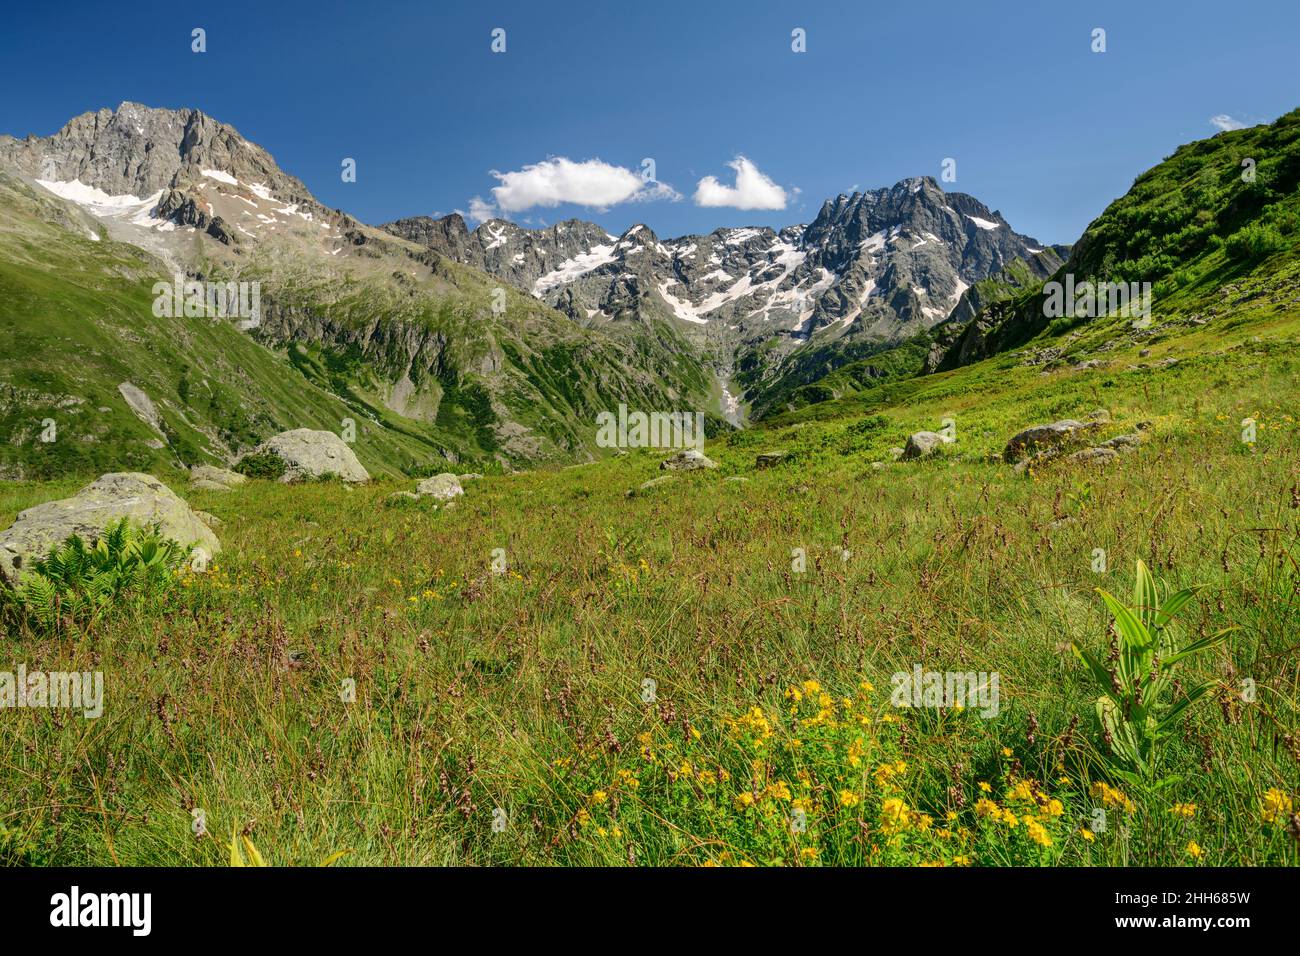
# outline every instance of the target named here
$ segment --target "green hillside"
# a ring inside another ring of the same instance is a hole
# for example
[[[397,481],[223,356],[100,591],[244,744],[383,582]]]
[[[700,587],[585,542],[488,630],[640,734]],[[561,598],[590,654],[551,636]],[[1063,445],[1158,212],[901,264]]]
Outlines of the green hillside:
[[[1222,304],[1220,290],[1239,280],[1274,273],[1296,258],[1300,224],[1300,116],[1298,109],[1270,124],[1232,131],[1179,147],[1168,159],[1139,176],[1130,191],[1110,205],[1087,229],[1053,280],[1072,274],[1076,282],[1150,282],[1165,315],[1190,316]],[[1031,287],[991,322],[974,321],[950,353],[944,368],[1022,346],[1044,331],[1061,332],[1077,322],[1068,316],[1052,319],[1045,315],[1045,294]]]
[[[195,239],[198,275],[262,282],[263,324],[249,334],[227,321],[153,315],[153,284],[171,277],[167,265],[132,245],[115,241],[96,219],[0,173],[0,324],[7,346],[0,354],[0,475],[38,477],[93,474],[115,469],[166,470],[228,458],[279,431],[303,426],[341,432],[346,418],[355,422],[357,455],[374,474],[429,474],[455,461],[490,470],[549,460],[566,461],[604,453],[594,445],[594,416],[622,401],[649,408],[695,407],[708,401],[711,384],[692,365],[653,371],[635,343],[575,327],[567,318],[513,290],[503,290],[505,311],[492,311],[497,282],[389,237],[355,270],[316,266],[298,249],[267,245],[240,259]],[[144,391],[158,411],[160,429],[134,415],[117,389],[125,381]],[[47,420],[55,422],[54,441],[41,441]],[[422,367],[409,358],[413,346],[428,358]]]

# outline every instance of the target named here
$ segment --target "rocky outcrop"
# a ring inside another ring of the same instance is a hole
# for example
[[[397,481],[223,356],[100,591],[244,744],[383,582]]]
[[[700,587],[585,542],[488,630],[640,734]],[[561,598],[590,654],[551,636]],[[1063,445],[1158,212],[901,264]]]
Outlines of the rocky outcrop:
[[[284,461],[286,469],[281,482],[292,482],[336,476],[346,482],[365,482],[370,480],[370,476],[351,449],[339,436],[331,432],[303,428],[284,432],[259,445],[252,454],[274,454]]]
[[[1111,448],[1097,447],[1089,447],[1075,452],[1069,455],[1067,461],[1083,464],[1103,464],[1118,457],[1118,452]]]
[[[45,503],[21,512],[10,527],[0,535],[0,578],[12,586],[25,569],[75,533],[88,543],[96,541],[105,528],[123,518],[140,527],[158,525],[163,535],[192,551],[195,566],[201,568],[221,549],[219,541],[200,516],[184,501],[154,477],[140,473],[110,473],[102,476],[69,498]]]
[[[141,389],[128,381],[119,384],[118,391],[130,409],[138,418],[156,431],[161,432],[161,420],[156,408],[149,396]]]
[[[1080,443],[1088,432],[1100,424],[1096,421],[1085,422],[1069,419],[1050,423],[1031,426],[1019,432],[1008,440],[1003,452],[1003,460],[1010,464],[1017,464],[1023,461],[1045,455],[1056,455],[1071,445]]]
[[[1126,453],[1134,450],[1142,443],[1142,436],[1136,432],[1118,435],[1100,443],[1097,447],[1112,449],[1121,453]]]

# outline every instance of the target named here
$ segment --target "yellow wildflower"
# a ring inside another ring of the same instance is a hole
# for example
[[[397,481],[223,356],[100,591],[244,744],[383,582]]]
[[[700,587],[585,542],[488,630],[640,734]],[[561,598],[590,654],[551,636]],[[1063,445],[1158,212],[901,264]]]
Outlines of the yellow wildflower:
[[[1265,793],[1261,806],[1261,814],[1264,821],[1268,823],[1274,823],[1280,818],[1290,814],[1293,808],[1293,803],[1290,797],[1277,788],[1271,788]]]
[[[1046,829],[1042,825],[1036,821],[1026,817],[1024,821],[1027,834],[1032,841],[1044,847],[1052,846],[1052,840]]]

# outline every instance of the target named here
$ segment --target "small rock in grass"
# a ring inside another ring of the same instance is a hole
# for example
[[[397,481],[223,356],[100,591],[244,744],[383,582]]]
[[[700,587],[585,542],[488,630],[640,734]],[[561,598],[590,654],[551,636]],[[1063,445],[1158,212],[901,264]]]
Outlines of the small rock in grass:
[[[1118,454],[1113,448],[1092,447],[1075,452],[1068,457],[1068,461],[1085,464],[1104,464],[1118,457]]]
[[[948,442],[946,437],[938,433],[929,431],[920,431],[909,436],[901,458],[903,460],[910,460],[930,456],[938,452],[939,448]]]
[[[672,482],[676,479],[670,475],[665,475],[647,481],[641,484],[637,489],[629,490],[626,495],[630,497],[645,494],[661,486]]]
[[[443,473],[423,480],[417,485],[416,494],[422,497],[428,496],[441,500],[449,500],[464,493],[459,480],[455,474]]]
[[[707,457],[701,452],[695,449],[686,449],[660,462],[660,468],[666,470],[685,471],[716,468],[717,464]]]

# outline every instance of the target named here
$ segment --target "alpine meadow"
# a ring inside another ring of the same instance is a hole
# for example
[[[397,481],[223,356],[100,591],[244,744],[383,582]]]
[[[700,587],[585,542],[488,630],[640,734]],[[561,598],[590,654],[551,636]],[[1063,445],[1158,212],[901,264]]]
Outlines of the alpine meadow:
[[[595,11],[608,51],[573,64],[526,13],[435,12],[452,69],[422,88],[404,71],[330,113],[293,80],[220,79],[227,70],[274,70],[234,23],[169,12],[149,40],[177,67],[119,66],[103,50],[78,91],[62,83],[1,122],[0,245],[0,864],[16,867],[1296,867],[1300,858],[1300,103],[1208,94],[1110,74],[1158,51],[1118,12],[1032,15],[1057,69],[1031,96],[1090,105],[1152,94],[1149,110],[1192,115],[1181,127],[1117,118],[1070,143],[1012,88],[973,79],[994,122],[919,86],[914,110],[873,102],[906,89],[903,59],[845,74],[774,73],[771,108],[700,100],[700,84],[751,97],[704,62],[692,11],[672,2],[678,46],[628,12]],[[838,69],[852,59],[831,35],[874,15],[759,6],[726,53],[778,70]],[[654,53],[694,78],[656,98],[564,97],[539,73],[536,101],[524,91],[539,63],[597,85]],[[384,38],[310,26],[323,61],[355,42],[366,71],[389,69]],[[861,143],[816,112],[797,144],[773,130],[795,97],[874,137]],[[930,62],[956,77],[1004,65],[943,43]],[[1011,149],[1031,150],[1042,175],[986,173]],[[382,37],[416,13],[389,9]],[[435,143],[406,128],[441,123]],[[55,29],[29,40],[54,55]],[[1250,42],[1222,39],[1253,66]]]

